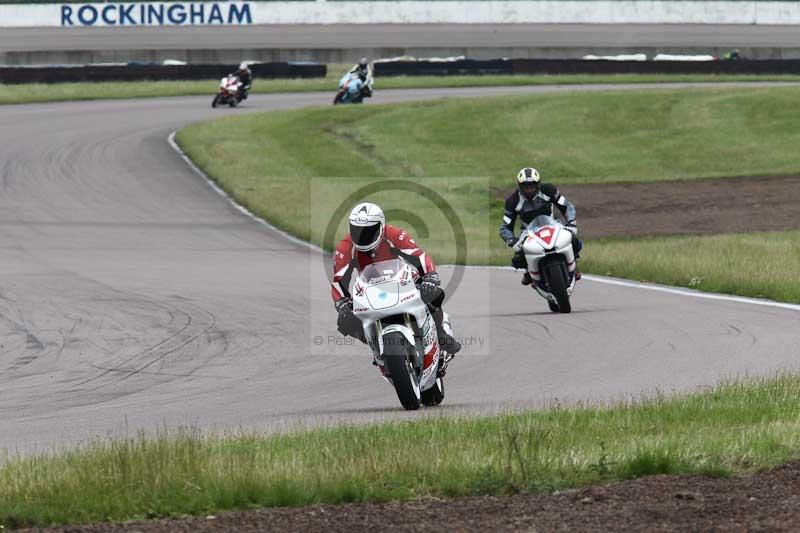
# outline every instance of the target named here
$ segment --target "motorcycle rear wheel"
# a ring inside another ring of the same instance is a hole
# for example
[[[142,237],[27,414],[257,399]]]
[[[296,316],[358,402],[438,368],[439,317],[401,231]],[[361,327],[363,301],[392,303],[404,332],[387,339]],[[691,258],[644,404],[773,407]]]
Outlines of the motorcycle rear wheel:
[[[406,410],[418,410],[421,404],[421,396],[418,379],[411,363],[415,346],[409,344],[405,337],[400,332],[390,332],[384,338],[384,352],[382,356],[400,402]]]

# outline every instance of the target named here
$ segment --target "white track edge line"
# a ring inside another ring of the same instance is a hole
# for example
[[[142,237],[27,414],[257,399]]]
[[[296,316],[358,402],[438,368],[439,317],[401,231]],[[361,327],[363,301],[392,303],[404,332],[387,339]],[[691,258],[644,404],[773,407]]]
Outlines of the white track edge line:
[[[581,279],[606,284],[666,293],[694,298],[725,301],[800,311],[800,305],[769,300],[743,297],[716,293],[707,293],[689,289],[655,284],[649,284],[601,276],[584,274]],[[218,194],[227,200],[230,205],[249,218],[264,226],[295,244],[320,253],[324,252],[321,247],[298,238],[276,227],[238,203],[212,180],[192,161],[178,145],[175,140],[176,130],[168,135],[168,143],[192,169],[197,174]],[[468,265],[463,268],[474,269],[507,270],[517,270],[509,266],[490,266]],[[445,267],[455,267],[455,265],[446,265],[439,265]]]
[[[752,298],[729,295],[724,294],[703,292],[686,288],[675,287],[656,284],[649,284],[601,276],[591,275],[584,275],[583,278],[591,281],[613,285],[629,287],[661,292],[702,299],[729,301],[739,303],[787,309],[795,311],[800,311],[800,305],[791,303],[781,302],[765,299]]]
[[[323,252],[322,248],[310,242],[300,239],[273,225],[253,213],[245,207],[236,202],[230,195],[221,188],[201,169],[190,159],[180,147],[175,140],[177,131],[172,131],[169,135],[167,140],[170,146],[176,151],[195,173],[199,175],[208,185],[213,190],[228,201],[231,206],[244,215],[283,237],[294,244],[304,247],[313,251]]]
[[[765,299],[753,298],[716,293],[704,292],[686,288],[663,285],[652,283],[638,282],[616,278],[587,274],[582,274],[582,280],[631,288],[661,292],[694,298],[724,301],[785,309],[796,311],[800,311],[800,304],[795,304]],[[468,265],[463,268],[476,269],[503,270],[515,271],[519,269],[509,266],[490,266]],[[455,268],[455,265],[441,265],[439,266]]]

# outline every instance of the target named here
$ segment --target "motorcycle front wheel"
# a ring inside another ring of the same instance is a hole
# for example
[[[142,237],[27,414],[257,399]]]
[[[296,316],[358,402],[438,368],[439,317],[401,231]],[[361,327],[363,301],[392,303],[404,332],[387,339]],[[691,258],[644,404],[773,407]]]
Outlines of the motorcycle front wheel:
[[[556,262],[551,262],[545,266],[548,285],[551,293],[556,297],[558,312],[563,313],[571,313],[571,306],[567,290],[568,284],[566,272],[566,266]]]
[[[219,102],[220,98],[220,94],[218,92],[214,97],[212,101],[211,106],[212,108],[216,108]]]
[[[413,355],[414,346],[410,345],[401,332],[391,332],[384,336],[384,349],[383,358],[399,400],[406,410],[418,410],[421,404],[421,396],[418,378],[411,362]]]

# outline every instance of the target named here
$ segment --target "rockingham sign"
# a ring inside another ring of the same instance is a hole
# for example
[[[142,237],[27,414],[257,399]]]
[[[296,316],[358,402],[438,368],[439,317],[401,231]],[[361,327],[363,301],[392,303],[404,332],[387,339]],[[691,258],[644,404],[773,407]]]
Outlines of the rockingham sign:
[[[107,27],[224,25],[248,25],[256,23],[254,19],[253,2],[222,2],[121,2],[74,4],[30,4],[24,5],[4,4],[0,5],[0,27]]]
[[[328,1],[322,0],[264,1],[251,0],[247,1],[147,2],[119,2],[76,4],[0,4],[0,27],[70,27],[103,26],[110,27],[281,24],[344,24],[429,23],[452,24],[568,23],[709,24],[781,24],[800,25],[800,1],[720,0],[476,0],[370,0],[362,1],[346,0]]]
[[[253,20],[250,3],[229,3],[203,2],[171,3],[123,3],[68,5],[60,5],[60,26],[150,26],[173,25],[233,25],[252,24]]]

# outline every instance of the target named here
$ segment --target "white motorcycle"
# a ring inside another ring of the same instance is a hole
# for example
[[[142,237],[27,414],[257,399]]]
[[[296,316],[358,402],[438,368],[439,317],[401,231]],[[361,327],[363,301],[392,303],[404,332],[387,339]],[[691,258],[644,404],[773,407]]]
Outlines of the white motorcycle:
[[[241,96],[240,89],[242,84],[238,77],[234,75],[229,75],[221,79],[220,85],[217,93],[212,101],[211,108],[215,108],[219,105],[228,105],[231,107],[235,107],[241,102]]]
[[[530,223],[515,246],[515,251],[520,249],[524,252],[529,272],[533,281],[531,285],[548,303],[550,310],[554,312],[567,313],[571,311],[570,297],[574,290],[576,279],[576,260],[572,244],[573,233],[549,215],[540,215]]]
[[[444,398],[444,372],[452,356],[440,349],[435,322],[415,283],[416,269],[400,258],[369,264],[359,275],[353,287],[353,312],[362,324],[365,338],[372,349],[376,363],[383,377],[394,386],[400,402],[406,410],[417,410],[421,405],[432,406],[440,404]],[[445,314],[443,329],[452,336],[449,317]]]

